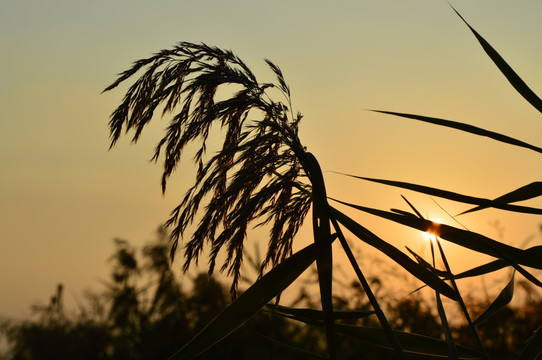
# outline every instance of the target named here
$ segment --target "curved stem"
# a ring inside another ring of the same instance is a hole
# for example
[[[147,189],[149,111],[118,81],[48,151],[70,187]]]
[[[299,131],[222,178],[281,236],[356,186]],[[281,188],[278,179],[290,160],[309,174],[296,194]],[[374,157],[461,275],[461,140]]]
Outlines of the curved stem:
[[[333,264],[332,249],[331,244],[327,247],[316,260],[318,275],[324,326],[329,356],[330,359],[337,359],[337,343],[335,332],[332,297],[332,274]],[[322,172],[317,159],[310,153],[305,153],[305,158],[311,177],[313,210],[312,208],[314,240],[316,243],[326,241],[331,237],[330,220],[330,212],[327,200],[325,185]]]

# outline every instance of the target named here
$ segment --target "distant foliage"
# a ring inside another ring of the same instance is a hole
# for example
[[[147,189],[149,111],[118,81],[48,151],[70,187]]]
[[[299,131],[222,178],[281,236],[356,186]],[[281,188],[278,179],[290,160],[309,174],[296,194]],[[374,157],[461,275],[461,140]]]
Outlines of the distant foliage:
[[[160,240],[145,246],[140,253],[126,241],[116,240],[116,252],[111,256],[112,272],[105,291],[100,294],[89,294],[86,303],[75,312],[67,311],[63,304],[63,289],[60,285],[48,306],[34,306],[35,317],[21,322],[7,321],[0,323],[0,328],[10,341],[11,350],[8,358],[15,360],[90,359],[108,359],[143,360],[166,359],[201,330],[229,304],[227,292],[221,284],[203,273],[192,279],[191,290],[187,292],[174,277],[168,259],[168,247],[163,232],[159,232]],[[204,352],[196,359],[323,359],[325,351],[325,335],[316,327],[306,327],[282,317],[270,316],[269,310],[263,310],[227,339]],[[506,308],[479,329],[491,359],[508,359],[516,357],[523,341],[542,319],[542,300],[533,297],[519,309]],[[428,335],[438,337],[440,333],[440,319],[418,293],[395,302],[385,302],[391,325],[397,330],[412,332],[423,332]],[[339,356],[345,359],[364,359],[387,358],[391,355],[385,348],[371,347],[353,337],[340,336]],[[371,312],[371,305],[361,288],[352,285],[350,292],[334,298],[334,306],[337,311],[360,310]],[[302,287],[295,304],[315,308],[318,304],[313,297],[307,295],[308,288]],[[460,326],[452,329],[455,338],[466,343],[470,342],[470,329]],[[379,324],[372,316],[359,319],[346,320],[346,324],[375,327]],[[482,312],[484,304],[476,301],[474,307]]]
[[[194,278],[189,292],[183,289],[173,274],[169,259],[169,247],[164,238],[164,231],[159,231],[159,240],[144,247],[140,253],[125,240],[116,240],[116,250],[111,257],[112,271],[110,280],[106,285],[106,290],[100,294],[91,294],[75,313],[65,310],[61,285],[48,306],[34,306],[34,318],[19,322],[11,320],[4,321],[0,325],[3,334],[7,336],[11,345],[10,359],[17,360],[90,359],[110,359],[143,360],[166,359],[204,327],[227,306],[229,298],[224,286],[205,274],[201,274]],[[302,343],[308,338],[318,337],[283,319],[270,317],[262,314],[226,342],[220,344],[202,355],[199,359],[297,359],[298,353],[281,347],[259,334],[262,329],[269,329],[265,334],[285,343]],[[322,350],[315,342],[315,350]]]

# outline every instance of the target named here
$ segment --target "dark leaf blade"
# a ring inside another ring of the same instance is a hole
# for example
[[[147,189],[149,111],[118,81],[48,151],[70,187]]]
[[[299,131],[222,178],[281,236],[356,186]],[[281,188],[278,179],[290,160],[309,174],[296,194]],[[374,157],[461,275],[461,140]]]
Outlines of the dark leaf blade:
[[[290,315],[296,319],[303,319],[316,320],[320,321],[324,318],[321,310],[310,309],[306,308],[296,308],[288,307],[280,305],[276,306],[272,304],[268,304],[267,307],[270,311]],[[333,314],[334,319],[351,320],[364,318],[375,314],[375,312],[371,310],[335,310]]]
[[[338,221],[361,240],[376,248],[395,261],[410,273],[435,290],[451,299],[457,299],[457,294],[452,288],[430,271],[414,261],[404,253],[385,241],[379,238],[374,234],[335,208],[331,208],[334,216]]]
[[[264,334],[260,332],[256,331],[256,334],[262,338],[270,342],[279,346],[279,347],[291,350],[299,354],[300,357],[308,359],[315,359],[328,360],[328,358],[301,348],[297,345],[288,344],[273,338]]]
[[[190,359],[201,353],[228,335],[243,324],[271,300],[287,287],[304,271],[308,268],[332,241],[328,240],[312,244],[294,254],[271,270],[258,281],[250,287],[225,309],[208,325],[187,344],[169,359]]]
[[[509,265],[516,266],[520,264],[538,269],[542,269],[542,250],[536,247],[530,251],[519,249],[499,242],[477,233],[457,228],[447,225],[434,223],[428,220],[418,218],[361,206],[337,200],[333,200],[344,205],[411,227],[425,232],[429,231],[433,232],[443,239],[449,241],[466,248],[505,260]]]
[[[394,331],[404,351],[409,353],[438,356],[449,356],[447,345],[444,341],[423,335],[413,333],[398,331]],[[339,324],[337,327],[337,331],[347,335],[371,342],[378,345],[386,348],[390,347],[389,343],[382,330],[378,328],[374,328]],[[462,358],[479,358],[479,353],[468,348],[460,347],[458,350]]]
[[[424,218],[421,214],[414,206],[405,196],[401,195],[401,196],[409,206],[414,212],[418,218]]]
[[[514,285],[515,271],[514,271],[511,279],[497,297],[490,305],[474,322],[475,326],[476,325],[480,324],[488,319],[509,304],[513,297],[514,291]]]
[[[438,312],[441,320],[443,331],[445,335],[445,338],[448,350],[448,354],[450,359],[458,359],[459,355],[458,356],[456,345],[455,345],[447,319],[446,313],[441,300],[440,294],[437,291],[436,295],[436,299]]]
[[[513,264],[514,269],[518,271],[521,274],[528,280],[532,283],[539,287],[542,287],[542,282],[529,272],[521,267],[521,266]]]
[[[515,202],[527,200],[541,196],[542,196],[542,182],[534,182],[519,188],[513,191],[499,197],[492,201],[494,202],[503,203],[507,204]],[[487,208],[489,206],[478,206],[478,207],[468,210],[462,213],[463,214],[480,210]]]
[[[372,182],[405,189],[421,193],[451,200],[468,204],[497,208],[503,210],[525,213],[542,215],[542,209],[508,204],[477,197],[465,195],[454,192],[427,186],[405,182],[390,180],[372,178],[337,172],[336,173],[338,174]]]
[[[446,343],[442,340],[419,334],[394,330],[393,332],[399,341],[404,352],[408,353],[408,359],[416,358],[416,355],[445,357],[448,358],[448,351]],[[360,326],[341,324],[336,324],[336,332],[353,337],[376,346],[387,349],[393,349],[388,338],[383,329],[379,328]],[[476,359],[480,358],[480,354],[474,350],[465,347],[457,346],[460,358],[470,359]],[[302,318],[301,322],[311,325],[322,327],[323,323],[320,321],[316,321]],[[290,315],[278,315],[293,319]]]
[[[321,169],[317,160],[311,153],[306,153],[305,158],[306,164],[312,185],[313,217],[313,227],[314,241],[318,243],[330,238],[331,234],[329,212],[329,208],[323,176]],[[333,262],[331,245],[329,245],[317,259],[317,264],[318,278],[321,297],[322,313],[324,322],[329,355],[331,359],[336,359],[336,344],[334,328],[332,297],[332,276]]]
[[[542,282],[526,270],[520,266],[515,264],[511,264],[501,259],[499,259],[494,261],[484,264],[458,274],[454,275],[454,279],[459,279],[471,277],[475,277],[497,271],[508,266],[512,266],[524,276],[529,281],[537,286],[542,287]],[[540,250],[542,247],[540,246],[536,246],[531,248],[524,250],[525,253],[529,253],[535,256],[541,256]]]
[[[519,188],[500,197],[494,200],[495,201],[506,203],[518,202],[519,201],[528,200],[542,195],[542,182],[538,181],[524,186]]]
[[[472,269],[465,271],[455,275],[454,276],[455,279],[461,279],[471,277],[475,277],[497,271],[505,267],[510,266],[503,260],[499,259],[476,267]]]
[[[436,235],[435,241],[439,251],[443,263],[445,267],[447,272],[450,274],[451,278],[450,278],[453,288],[457,291],[459,295],[459,299],[458,303],[464,315],[473,336],[478,349],[482,354],[484,359],[488,359],[484,346],[478,333],[472,321],[465,303],[462,297],[458,288],[446,256],[443,249],[440,241],[438,235]]]
[[[523,350],[518,360],[534,360],[538,359],[542,354],[542,326],[540,326],[534,333],[530,338],[527,344]]]
[[[441,126],[447,127],[473,134],[490,138],[494,140],[512,145],[529,149],[542,154],[542,148],[538,147],[505,135],[468,124],[444,119],[413,114],[379,110],[370,110],[376,112],[416,120]]]
[[[419,255],[408,247],[405,248],[412,254],[412,255],[420,265],[426,268],[432,272],[433,272],[439,276],[445,278],[449,275],[446,271],[439,270],[435,268]],[[456,278],[455,275],[454,278]]]
[[[399,343],[393,332],[388,320],[375,296],[355,257],[345,237],[337,219],[333,216],[330,216],[331,220],[336,231],[341,245],[362,287],[366,294],[371,305],[372,306],[384,332],[392,345],[397,359],[406,359],[404,352],[403,352]]]
[[[456,9],[452,7],[452,8],[461,19],[469,28],[476,38],[484,50],[501,72],[508,80],[510,83],[522,97],[526,100],[535,108],[542,113],[542,101],[527,85],[521,78],[492,46],[469,24]]]

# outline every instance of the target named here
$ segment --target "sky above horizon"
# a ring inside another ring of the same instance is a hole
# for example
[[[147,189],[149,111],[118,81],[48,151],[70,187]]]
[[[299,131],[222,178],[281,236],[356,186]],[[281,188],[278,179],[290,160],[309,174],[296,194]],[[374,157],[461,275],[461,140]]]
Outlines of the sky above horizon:
[[[292,91],[294,109],[305,115],[300,127],[300,140],[315,154],[323,168],[329,196],[382,209],[407,208],[399,194],[405,194],[427,217],[447,217],[428,197],[342,177],[330,171],[418,183],[491,199],[542,177],[539,154],[467,134],[367,111],[377,109],[427,115],[468,123],[542,146],[542,117],[506,81],[446,1],[272,1],[86,1],[6,1],[0,1],[0,45],[2,49],[0,99],[0,316],[25,316],[32,304],[47,301],[60,281],[65,285],[68,297],[79,298],[83,290],[100,288],[109,275],[108,258],[114,249],[112,239],[119,236],[139,246],[152,238],[191,183],[192,166],[187,159],[172,179],[164,197],[160,188],[161,165],[148,162],[166,121],[155,119],[136,146],[126,136],[109,152],[108,118],[123,96],[121,88],[101,95],[101,91],[134,61],[181,41],[202,42],[235,51],[263,80],[272,78],[262,59],[269,58],[281,68]],[[541,1],[477,1],[455,0],[451,4],[489,41],[537,94],[542,95]],[[492,209],[460,218],[468,228],[515,246],[524,246],[525,240],[537,233],[540,220],[534,216],[516,216]],[[401,248],[400,230],[362,213],[358,218],[382,237]],[[446,211],[456,214],[467,207],[439,199]],[[541,208],[539,199],[527,203]],[[468,266],[458,258],[456,268]],[[539,235],[528,246],[541,243]]]

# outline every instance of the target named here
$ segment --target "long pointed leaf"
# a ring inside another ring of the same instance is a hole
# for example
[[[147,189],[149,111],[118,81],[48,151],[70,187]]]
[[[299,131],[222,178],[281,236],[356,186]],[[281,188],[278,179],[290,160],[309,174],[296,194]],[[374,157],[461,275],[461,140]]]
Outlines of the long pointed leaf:
[[[496,241],[476,233],[456,228],[448,225],[440,224],[410,216],[369,208],[335,200],[340,203],[396,222],[405,225],[412,227],[425,232],[431,232],[444,239],[455,243],[466,248],[505,260],[511,266],[512,266],[530,281],[537,286],[542,287],[542,282],[520,266],[521,264],[539,269],[542,269],[542,259],[541,261],[542,249],[539,247],[532,248],[528,251],[519,249]]]
[[[509,266],[513,266],[515,270],[519,272],[528,280],[537,286],[542,287],[542,282],[533,275],[518,265],[510,264],[503,260],[500,259],[474,268],[458,274],[454,275],[454,279],[459,279],[478,276],[499,270],[505,267]],[[524,250],[528,253],[532,248]],[[534,248],[540,248],[539,246]]]
[[[478,266],[474,268],[455,275],[454,276],[455,279],[459,279],[471,277],[475,277],[497,271],[505,267],[510,266],[503,260],[499,259],[494,261]]]
[[[542,148],[538,147],[505,135],[499,133],[474,126],[469,124],[438,118],[419,115],[388,111],[378,110],[370,110],[376,112],[416,120],[441,126],[447,127],[473,134],[490,138],[508,144],[529,149],[542,154]]]
[[[542,209],[507,204],[494,201],[487,199],[465,195],[454,192],[421,185],[404,182],[389,180],[369,178],[344,173],[336,172],[338,174],[364,180],[414,191],[451,200],[464,203],[497,208],[499,209],[523,213],[537,214],[542,215]]]
[[[457,293],[448,285],[434,274],[414,261],[405,254],[390,244],[380,238],[347,216],[336,209],[332,208],[333,214],[338,221],[361,240],[376,248],[395,261],[399,264],[406,270],[432,288],[442,294],[452,299],[457,299]]]
[[[460,279],[479,276],[494,272],[511,265],[501,259],[498,259],[482,265],[473,268],[460,273],[454,275],[454,279]],[[420,263],[424,266],[431,269],[431,265],[413,251],[407,247],[407,249],[416,259]],[[531,252],[535,254],[541,251],[542,246],[537,246],[523,250],[526,252]],[[444,278],[447,278],[447,273],[436,269],[433,269],[438,275]]]
[[[169,359],[190,359],[201,353],[215,344],[241,326],[271,300],[285,289],[303,272],[307,269],[326,248],[331,242],[328,238],[328,241],[322,241],[318,243],[314,243],[299,251],[271,270],[242,294],[187,344]]]
[[[486,53],[491,59],[514,88],[535,108],[542,113],[542,101],[526,84],[508,64],[496,50],[472,27],[453,6],[452,8],[461,19],[470,29],[477,39]]]
[[[521,201],[531,199],[542,195],[542,182],[534,182],[519,188],[513,191],[499,197],[492,201],[500,203],[509,203]],[[466,211],[460,214],[460,215],[484,209],[489,206],[479,206],[472,209]]]
[[[445,336],[445,338],[448,350],[449,357],[451,360],[458,359],[459,355],[458,356],[456,345],[455,345],[447,319],[446,313],[441,300],[440,294],[436,291],[436,299],[439,316],[441,320],[442,326]]]
[[[403,350],[409,354],[408,359],[417,358],[411,354],[434,356],[448,356],[448,351],[446,343],[442,340],[419,334],[394,330],[393,332],[399,341]],[[382,329],[370,327],[341,324],[336,324],[336,331],[345,335],[350,336],[371,344],[388,349],[392,349],[389,340]],[[461,359],[476,359],[480,358],[480,354],[474,350],[464,347],[457,346]],[[298,320],[308,324],[322,327],[324,323],[308,319]],[[292,319],[290,315],[281,315]]]
[[[407,200],[405,196],[401,195],[401,196],[409,206],[415,213],[418,218],[424,218],[421,214],[414,206],[410,201]]]
[[[435,241],[438,247],[441,257],[441,258],[446,270],[450,275],[450,280],[452,285],[454,289],[459,295],[458,302],[468,324],[479,350],[482,354],[484,359],[489,360],[483,344],[474,324],[472,321],[469,313],[465,303],[457,286],[457,283],[452,275],[452,271],[447,259],[438,236],[437,235]]]
[[[302,355],[304,359],[313,359],[311,358],[318,359],[327,360],[328,358],[312,352],[310,352],[295,345],[288,344],[277,340],[260,332],[256,332],[256,334],[262,338],[279,346],[283,348],[289,349]]]
[[[350,262],[355,273],[372,306],[385,334],[393,348],[397,359],[406,360],[406,357],[396,337],[393,332],[388,320],[374,294],[357,261],[354,256],[341,228],[335,216],[331,216],[330,218],[345,253]]]
[[[442,355],[448,356],[448,351],[446,343],[441,340],[418,334],[398,331],[394,331],[404,351],[416,354],[433,355],[437,356]],[[353,336],[373,343],[383,347],[389,348],[390,346],[387,339],[384,335],[382,330],[377,328],[363,327],[339,324],[337,331],[347,335]],[[461,347],[460,351],[462,358],[479,358],[479,353],[470,349]]]
[[[303,319],[322,320],[323,318],[322,311],[313,309],[299,308],[295,308],[278,305],[278,307],[269,303],[266,307],[273,312],[279,312],[285,314],[292,315],[294,318],[298,319],[305,318]],[[332,313],[334,314],[334,319],[348,319],[350,320],[364,318],[375,314],[375,312],[370,310],[336,310]]]
[[[405,248],[414,256],[414,257],[418,263],[432,272],[433,272],[439,276],[444,278],[448,277],[448,273],[445,271],[440,270],[435,268],[419,255],[408,247]]]
[[[542,326],[540,326],[534,333],[529,340],[526,346],[523,350],[518,360],[534,360],[538,359],[542,354]]]
[[[453,339],[447,318],[446,312],[442,303],[441,297],[439,293],[435,292],[438,313],[441,320],[442,328],[444,333],[450,359],[454,360],[458,360],[458,355],[454,340]],[[419,262],[424,263],[432,269],[436,268],[435,254],[434,249],[434,244],[431,240],[430,245],[432,260],[432,265],[428,263],[415,253],[407,248],[416,258]],[[444,273],[450,276],[454,276],[448,271]],[[456,290],[460,296],[460,292],[456,289]],[[456,285],[453,281],[452,284],[454,286]],[[437,239],[434,241],[438,241]]]
[[[442,328],[445,336],[445,340],[447,345],[449,358],[451,360],[458,360],[459,356],[457,350],[448,322],[445,310],[439,293],[436,290],[435,293],[436,300],[438,313],[441,320]],[[413,254],[418,262],[423,266],[427,268],[431,271],[437,273],[439,272],[435,267],[435,256],[434,252],[433,243],[431,242],[432,265],[427,262],[421,257],[415,253],[407,247],[407,250]],[[419,218],[424,219],[420,212],[416,209],[412,203],[406,199],[406,197],[402,196],[403,198],[411,208],[415,212]],[[446,272],[440,272],[447,275],[454,276],[448,271]],[[456,290],[459,295],[459,291],[456,288]]]
[[[485,321],[507,305],[509,304],[513,297],[514,289],[514,279],[515,271],[514,271],[511,279],[509,282],[494,301],[491,304],[473,323],[477,325]]]
[[[323,176],[318,162],[314,156],[310,153],[305,153],[306,166],[308,167],[310,178],[312,184],[313,216],[313,225],[314,241],[319,242],[326,241],[331,235],[329,212],[329,208]],[[322,309],[329,355],[331,359],[336,359],[336,341],[335,337],[332,300],[332,271],[333,267],[332,250],[331,244],[326,249],[317,259],[317,267]]]
[[[542,250],[538,248],[527,251],[516,248],[491,239],[480,234],[453,227],[448,225],[435,223],[428,220],[418,218],[361,206],[345,202],[338,200],[334,200],[344,205],[411,227],[426,232],[430,231],[436,234],[441,238],[457,244],[463,247],[495,257],[503,259],[513,266],[520,264],[538,269],[542,269]]]

